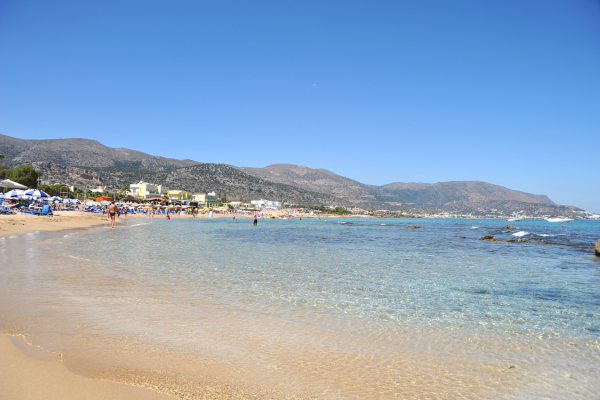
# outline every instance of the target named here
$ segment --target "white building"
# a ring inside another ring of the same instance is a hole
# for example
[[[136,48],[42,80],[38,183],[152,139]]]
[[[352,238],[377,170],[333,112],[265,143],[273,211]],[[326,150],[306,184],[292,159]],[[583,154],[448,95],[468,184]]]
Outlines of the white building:
[[[215,192],[210,192],[212,193],[204,194],[197,194],[193,196],[193,200],[200,203],[217,203],[219,200]]]
[[[187,200],[188,198],[188,192],[181,190],[171,190],[167,191],[169,199],[170,200],[176,200],[180,201]]]
[[[281,202],[261,199],[262,200],[252,200],[251,202],[255,207],[260,208],[270,208],[281,209]]]
[[[157,185],[140,181],[139,183],[130,185],[130,190],[133,195],[142,199],[146,199],[156,197],[162,197],[166,195],[169,189],[161,185]]]
[[[93,193],[103,193],[108,188],[105,186],[96,186],[98,187],[90,188],[90,191]],[[72,190],[74,189],[70,188],[71,191],[74,191]]]

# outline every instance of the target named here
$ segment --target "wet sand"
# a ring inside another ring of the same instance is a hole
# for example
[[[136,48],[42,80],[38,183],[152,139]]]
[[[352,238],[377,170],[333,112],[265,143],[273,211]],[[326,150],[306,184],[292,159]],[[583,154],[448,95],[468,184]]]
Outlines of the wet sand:
[[[91,379],[79,376],[67,370],[61,363],[56,355],[39,350],[37,355],[39,358],[28,356],[12,342],[10,336],[0,334],[0,398],[4,400],[17,400],[32,399],[59,400],[101,400],[105,399],[124,400],[166,400],[172,398],[147,389],[96,379]],[[12,338],[16,341],[22,340],[20,338]]]

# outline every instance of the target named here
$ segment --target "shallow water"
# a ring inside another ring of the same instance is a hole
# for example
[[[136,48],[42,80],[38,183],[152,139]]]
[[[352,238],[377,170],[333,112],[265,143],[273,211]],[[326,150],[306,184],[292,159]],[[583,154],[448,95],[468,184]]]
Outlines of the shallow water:
[[[506,229],[504,220],[317,219],[260,221],[255,229],[249,219],[160,219],[130,219],[129,226],[113,230],[97,229],[71,234],[35,234],[0,239],[0,259],[9,260],[0,269],[0,329],[26,335],[29,341],[64,354],[66,366],[83,374],[149,386],[182,398],[216,393],[221,397],[246,397],[250,394],[276,398],[594,398],[600,390],[600,260],[593,255],[593,242],[600,237],[600,222],[578,221],[563,226],[543,221],[515,221],[519,229]],[[476,240],[487,234],[494,235],[500,242]],[[523,238],[526,242],[506,243],[508,238]],[[414,223],[422,228],[406,228]]]

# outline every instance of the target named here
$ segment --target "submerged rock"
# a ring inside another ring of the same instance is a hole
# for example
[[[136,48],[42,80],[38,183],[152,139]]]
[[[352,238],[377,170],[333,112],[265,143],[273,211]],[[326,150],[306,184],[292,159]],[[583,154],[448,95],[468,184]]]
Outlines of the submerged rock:
[[[466,239],[468,237],[463,236],[459,237],[462,239]]]
[[[519,242],[524,242],[525,240],[521,238],[520,238],[516,241]]]
[[[418,225],[408,225],[405,227],[410,228],[420,228],[420,226]]]
[[[600,239],[598,239],[595,243],[595,252],[596,256],[600,257]]]
[[[515,242],[515,240],[510,238],[505,241],[507,242]]]
[[[508,229],[521,229],[518,227],[510,225],[506,225],[505,228]]]

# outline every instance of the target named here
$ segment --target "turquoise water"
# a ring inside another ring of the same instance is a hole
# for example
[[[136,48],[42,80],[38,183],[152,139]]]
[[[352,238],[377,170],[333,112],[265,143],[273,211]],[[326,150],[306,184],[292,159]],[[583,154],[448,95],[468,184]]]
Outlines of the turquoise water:
[[[255,357],[282,370],[298,372],[271,353],[298,355],[310,348],[316,353],[331,351],[332,342],[344,364],[357,357],[350,376],[384,380],[372,365],[389,365],[400,359],[441,356],[438,366],[457,358],[468,364],[460,374],[481,376],[481,368],[499,368],[491,382],[433,383],[438,397],[510,397],[593,398],[599,387],[596,378],[600,363],[600,258],[594,257],[593,242],[600,237],[600,222],[576,221],[565,225],[533,220],[512,223],[520,228],[508,231],[503,220],[341,219],[266,220],[253,227],[250,219],[133,219],[134,226],[82,232],[45,245],[61,252],[47,260],[52,275],[38,288],[39,292],[61,292],[61,302],[81,311],[69,313],[116,335],[129,335],[164,344],[185,343],[201,356],[207,343],[214,346],[210,356],[233,362],[253,342]],[[336,387],[336,397],[412,397],[411,393],[378,386],[358,387],[338,382],[339,377],[318,378],[304,371],[301,380],[315,393],[325,394],[328,385]],[[64,259],[79,260],[79,273],[86,271],[90,276],[68,279]],[[523,372],[518,379],[505,377],[503,371],[516,363]],[[477,240],[487,234],[495,235],[499,242]],[[368,363],[363,358],[376,356],[390,359]],[[271,345],[266,347],[256,338],[269,338]],[[524,238],[524,242],[506,243],[508,238]],[[199,320],[213,323],[211,330]],[[417,223],[418,230],[405,227]],[[438,374],[449,374],[443,366]],[[247,321],[263,321],[256,326]],[[319,328],[319,334],[307,333]],[[475,340],[479,347],[469,347]]]

